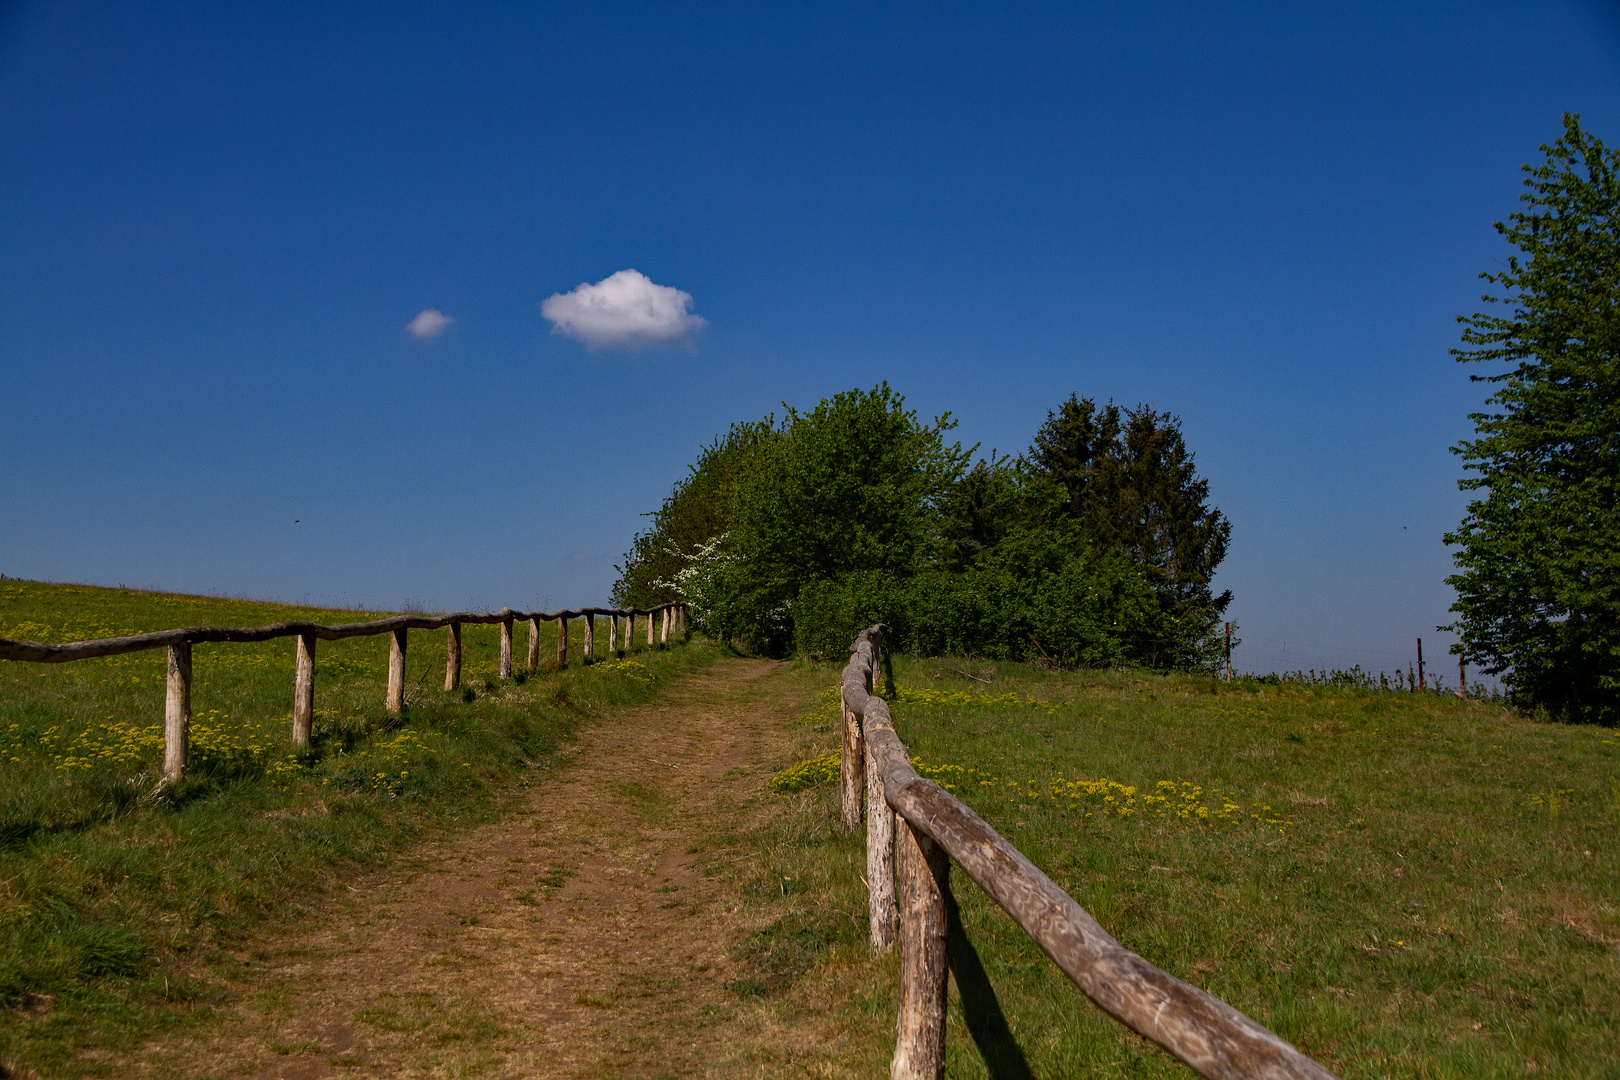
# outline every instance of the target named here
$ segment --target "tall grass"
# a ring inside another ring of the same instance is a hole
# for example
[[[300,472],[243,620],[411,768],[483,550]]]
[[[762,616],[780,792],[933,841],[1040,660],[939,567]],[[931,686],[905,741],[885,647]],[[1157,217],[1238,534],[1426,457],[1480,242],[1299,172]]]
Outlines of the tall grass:
[[[715,654],[702,646],[648,650],[644,644],[627,659],[579,666],[582,626],[574,626],[569,670],[498,680],[498,627],[464,627],[464,691],[443,691],[443,633],[412,632],[407,663],[407,709],[401,717],[383,712],[387,636],[319,643],[313,748],[296,754],[289,741],[294,641],[194,647],[192,771],[181,786],[159,787],[165,658],[162,650],[55,665],[0,662],[0,1045],[0,1061],[92,1073],[83,1052],[127,1043],[152,1028],[206,1015],[215,997],[199,965],[267,919],[297,919],[339,872],[382,865],[426,832],[483,821],[497,811],[582,719],[616,705],[646,699],[670,675],[707,662]],[[254,625],[287,619],[354,621],[356,612],[7,580],[0,584],[0,636],[46,641],[78,640],[197,624]],[[553,623],[542,630],[542,657],[556,665]]]

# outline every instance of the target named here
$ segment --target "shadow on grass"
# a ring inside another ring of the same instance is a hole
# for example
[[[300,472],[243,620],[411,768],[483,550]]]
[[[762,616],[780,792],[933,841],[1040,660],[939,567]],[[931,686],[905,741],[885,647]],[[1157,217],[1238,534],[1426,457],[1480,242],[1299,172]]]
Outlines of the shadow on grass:
[[[1035,1080],[1028,1061],[1016,1042],[978,953],[962,929],[959,909],[954,896],[946,892],[946,902],[950,931],[947,943],[948,964],[962,1001],[964,1017],[968,1031],[983,1059],[991,1080]]]

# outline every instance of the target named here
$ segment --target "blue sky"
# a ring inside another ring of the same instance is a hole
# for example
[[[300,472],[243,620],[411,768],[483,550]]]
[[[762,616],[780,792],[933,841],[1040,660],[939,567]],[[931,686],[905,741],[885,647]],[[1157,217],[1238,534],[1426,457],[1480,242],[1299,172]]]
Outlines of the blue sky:
[[[602,602],[630,537],[707,440],[730,423],[886,379],[923,413],[954,412],[963,441],[1016,452],[1070,391],[1176,412],[1235,536],[1221,575],[1254,668],[1403,664],[1417,635],[1443,656],[1450,561],[1440,537],[1463,513],[1454,445],[1483,395],[1447,353],[1504,249],[1490,224],[1514,210],[1521,173],[1570,109],[1611,145],[1620,141],[1620,17],[1600,4],[1094,5],[174,5],[26,3],[0,7],[0,569],[11,576],[392,606],[414,599],[428,608]],[[539,303],[628,268],[692,297],[694,349],[597,350],[552,332]],[[454,319],[438,337],[413,338],[405,326],[427,308]]]

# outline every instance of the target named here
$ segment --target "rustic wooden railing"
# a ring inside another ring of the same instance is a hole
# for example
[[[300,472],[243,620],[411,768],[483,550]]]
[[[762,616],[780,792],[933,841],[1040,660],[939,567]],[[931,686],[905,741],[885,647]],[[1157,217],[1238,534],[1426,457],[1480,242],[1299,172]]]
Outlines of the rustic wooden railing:
[[[840,682],[843,714],[841,806],[843,824],[852,831],[860,826],[864,786],[871,948],[879,953],[900,945],[900,978],[896,1049],[891,1063],[891,1080],[938,1080],[944,1075],[950,861],[954,861],[1021,926],[1092,1002],[1113,1018],[1159,1045],[1205,1078],[1233,1079],[1332,1080],[1332,1074],[1270,1031],[1214,997],[1166,973],[1120,945],[1065,892],[966,805],[913,769],[906,749],[894,729],[887,701],[873,693],[874,675],[880,668],[882,624],[860,632]]]
[[[185,776],[189,745],[193,644],[208,642],[255,642],[290,636],[297,637],[291,739],[297,749],[310,746],[314,701],[316,640],[391,634],[385,709],[396,714],[404,707],[404,678],[408,630],[445,628],[447,635],[445,690],[454,690],[460,686],[462,661],[461,627],[466,624],[500,624],[499,676],[507,679],[513,676],[512,644],[514,623],[528,621],[528,670],[539,668],[541,621],[557,621],[557,664],[567,664],[568,622],[579,617],[585,619],[582,649],[587,661],[595,655],[595,621],[598,616],[609,617],[608,653],[618,652],[622,619],[624,648],[631,648],[637,617],[646,619],[646,645],[658,644],[685,629],[686,610],[683,604],[672,603],[645,609],[580,608],[553,612],[524,612],[506,608],[498,612],[404,615],[368,622],[328,625],[311,622],[284,622],[251,628],[195,627],[158,631],[126,637],[48,644],[0,638],[0,660],[57,663],[166,647],[168,651],[163,779],[175,783]]]

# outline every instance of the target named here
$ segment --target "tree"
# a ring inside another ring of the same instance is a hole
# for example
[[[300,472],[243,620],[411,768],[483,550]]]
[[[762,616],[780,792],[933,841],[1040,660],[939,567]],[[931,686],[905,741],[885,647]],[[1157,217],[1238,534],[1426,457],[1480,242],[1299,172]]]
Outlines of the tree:
[[[750,610],[757,616],[756,645],[775,653],[791,641],[791,606],[803,585],[857,571],[877,571],[904,578],[924,567],[934,539],[935,504],[963,473],[968,451],[943,439],[954,424],[946,414],[925,425],[884,382],[870,391],[851,390],[835,395],[804,414],[790,407],[767,452],[752,457],[738,479],[730,540],[745,571],[737,577],[750,595],[736,610]]]
[[[1464,657],[1506,680],[1517,702],[1563,719],[1613,723],[1620,718],[1620,357],[1620,155],[1580,128],[1578,115],[1565,114],[1563,135],[1527,173],[1521,211],[1494,226],[1515,250],[1503,270],[1480,275],[1502,293],[1481,298],[1507,310],[1462,316],[1464,348],[1451,350],[1461,363],[1503,362],[1509,370],[1470,378],[1499,387],[1485,402],[1497,411],[1470,414],[1477,436],[1452,448],[1474,475],[1458,482],[1464,491],[1478,492],[1456,532],[1446,534],[1458,572],[1447,578],[1458,594],[1452,607]]]
[[[617,605],[649,607],[683,598],[676,579],[699,553],[715,558],[714,541],[726,535],[731,526],[737,478],[748,462],[777,436],[773,416],[760,421],[738,423],[701,450],[698,460],[674,488],[658,510],[652,512],[653,527],[635,535],[611,597]]]
[[[1148,662],[1160,666],[1198,666],[1213,655],[1211,637],[1231,598],[1230,591],[1215,595],[1210,584],[1230,542],[1231,524],[1217,508],[1208,507],[1209,483],[1197,473],[1193,454],[1187,449],[1178,418],[1145,405],[1126,411],[1111,403],[1100,409],[1091,398],[1079,399],[1072,394],[1037,432],[1027,457],[1037,474],[1062,491],[1064,512],[1077,524],[1084,543],[1125,556],[1143,569],[1169,621],[1163,641],[1143,644]]]

